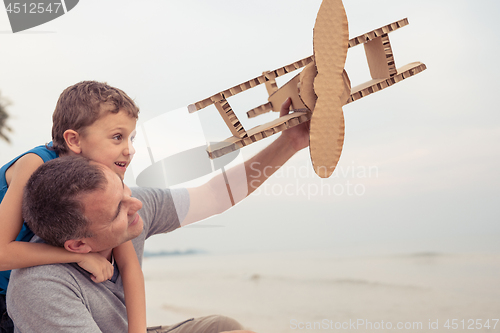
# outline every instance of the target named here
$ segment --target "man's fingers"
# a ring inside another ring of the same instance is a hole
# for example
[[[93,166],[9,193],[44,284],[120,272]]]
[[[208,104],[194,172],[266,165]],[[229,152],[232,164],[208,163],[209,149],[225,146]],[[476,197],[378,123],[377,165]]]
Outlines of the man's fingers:
[[[280,116],[280,117],[285,115],[289,114],[290,108],[292,102],[290,97],[281,105]]]

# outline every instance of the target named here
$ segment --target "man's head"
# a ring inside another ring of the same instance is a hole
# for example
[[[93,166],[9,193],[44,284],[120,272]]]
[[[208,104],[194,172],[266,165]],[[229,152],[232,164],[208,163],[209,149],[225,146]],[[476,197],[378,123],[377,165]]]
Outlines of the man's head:
[[[81,253],[106,251],[138,236],[142,231],[142,220],[136,212],[142,207],[141,202],[131,196],[130,189],[124,185],[120,177],[108,168],[85,158],[76,156],[67,156],[52,160],[44,164],[33,173],[26,185],[23,201],[23,217],[32,231],[51,245],[63,247],[70,251]]]
[[[61,155],[72,154],[79,154],[105,165],[121,175],[122,177],[133,155],[132,141],[135,134],[135,127],[139,112],[138,108],[130,97],[121,90],[96,81],[83,81],[65,89],[58,100],[53,116],[52,136],[54,149]]]

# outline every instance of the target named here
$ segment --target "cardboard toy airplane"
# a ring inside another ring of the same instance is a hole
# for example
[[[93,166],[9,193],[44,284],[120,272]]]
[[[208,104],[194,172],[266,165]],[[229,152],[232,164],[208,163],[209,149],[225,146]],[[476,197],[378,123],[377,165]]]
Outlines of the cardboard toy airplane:
[[[416,62],[397,69],[388,34],[393,31],[409,24],[406,18],[349,40],[347,17],[341,0],[323,0],[316,19],[313,34],[313,43],[314,55],[272,71],[266,71],[260,76],[228,89],[188,106],[189,112],[193,113],[210,105],[214,104],[234,136],[218,143],[210,145],[207,150],[211,159],[219,157],[276,133],[310,120],[310,152],[314,170],[321,178],[328,178],[333,172],[341,155],[344,138],[344,119],[342,106],[395,84],[426,69],[424,63]],[[245,130],[229,104],[227,98],[264,83],[269,94],[268,102],[247,112],[247,116],[251,118],[270,111],[280,111],[281,104],[290,96],[292,100],[291,113],[266,124],[261,125],[249,130]],[[351,84],[344,67],[348,48],[364,44],[367,59],[372,80],[351,89]],[[281,87],[277,87],[276,78],[305,66],[301,72]]]

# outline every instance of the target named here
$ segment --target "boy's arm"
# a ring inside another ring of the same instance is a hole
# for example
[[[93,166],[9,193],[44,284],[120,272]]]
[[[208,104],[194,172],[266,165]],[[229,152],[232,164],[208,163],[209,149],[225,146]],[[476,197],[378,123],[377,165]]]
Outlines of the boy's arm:
[[[122,278],[125,296],[126,308],[128,320],[128,333],[139,332],[143,333],[147,331],[146,316],[145,287],[144,282],[144,277],[135,250],[131,241],[128,241],[113,249],[113,254],[118,266]]]
[[[29,267],[39,265],[61,263],[70,263],[75,262],[95,276],[97,281],[101,282],[108,279],[112,276],[112,267],[108,261],[97,255],[92,255],[72,253],[64,249],[45,244],[37,243],[19,242],[15,240],[21,229],[23,221],[22,214],[22,203],[24,187],[32,173],[44,162],[37,154],[27,154],[19,159],[10,168],[9,177],[10,183],[4,198],[0,204],[0,244],[0,271]]]
[[[286,130],[273,142],[267,147],[256,155],[244,163],[228,170],[225,175],[222,174],[215,177],[207,183],[199,187],[188,189],[190,196],[190,207],[187,215],[182,224],[182,226],[204,219],[213,215],[218,214],[226,210],[236,203],[244,199],[261,185],[275,172],[298,151],[309,145],[309,121]],[[288,114],[291,100],[287,99],[281,107],[280,116]],[[229,180],[232,199],[228,197],[228,190],[224,177]]]

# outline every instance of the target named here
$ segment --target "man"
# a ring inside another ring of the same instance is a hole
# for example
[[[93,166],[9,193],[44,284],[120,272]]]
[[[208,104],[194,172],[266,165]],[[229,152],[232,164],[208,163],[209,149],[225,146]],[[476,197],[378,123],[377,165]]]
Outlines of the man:
[[[185,202],[186,191],[177,191],[172,194],[169,190],[137,189],[132,198],[130,189],[124,185],[120,177],[104,166],[79,157],[63,157],[44,164],[34,173],[26,187],[23,213],[31,229],[48,243],[65,247],[69,251],[81,253],[95,252],[112,261],[112,248],[132,238],[138,257],[142,256],[144,240],[153,234],[171,231],[177,228],[187,212],[187,205],[174,208],[173,197],[179,202]],[[13,272],[7,295],[9,313],[15,323],[15,332],[127,332],[127,321],[123,288],[117,267],[113,279],[99,284],[92,282],[88,273],[75,264],[59,264],[33,267]],[[238,323],[228,317],[213,316],[186,321],[171,332],[218,332],[241,328]],[[167,328],[152,331],[163,332]]]
[[[132,193],[119,176],[106,167],[81,158],[69,157],[56,159],[41,166],[32,176],[26,187],[23,205],[23,215],[29,226],[38,237],[31,241],[39,242],[43,241],[79,253],[98,253],[113,262],[112,249],[125,241],[132,240],[138,256],[141,261],[145,239],[155,234],[169,232],[179,227],[221,212],[228,208],[227,204],[218,204],[217,193],[227,193],[226,188],[217,189],[220,179],[197,188],[186,190],[136,189]],[[92,282],[88,273],[75,264],[58,264],[33,267],[14,271],[7,294],[7,308],[14,322],[16,332],[127,332],[127,321],[123,288],[117,267],[112,279],[99,284]],[[298,126],[285,132],[267,148],[243,165],[247,175],[248,183],[235,188],[231,187],[233,202],[237,202],[253,191],[296,152],[307,145],[307,127]],[[189,320],[173,326],[149,329],[148,332],[215,332],[240,330],[241,326],[229,317],[211,316]],[[226,176],[241,172],[237,167],[228,171]],[[284,103],[284,109],[288,109],[290,103]]]

